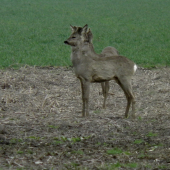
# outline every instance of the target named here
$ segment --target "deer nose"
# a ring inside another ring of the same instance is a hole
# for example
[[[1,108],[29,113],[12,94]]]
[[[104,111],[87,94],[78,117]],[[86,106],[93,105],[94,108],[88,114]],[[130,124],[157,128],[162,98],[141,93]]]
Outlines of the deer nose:
[[[68,42],[66,41],[63,42],[66,44],[68,44]]]

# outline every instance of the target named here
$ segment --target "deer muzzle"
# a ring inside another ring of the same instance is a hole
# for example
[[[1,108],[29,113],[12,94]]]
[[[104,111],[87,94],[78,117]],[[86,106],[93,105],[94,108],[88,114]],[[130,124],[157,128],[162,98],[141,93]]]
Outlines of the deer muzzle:
[[[64,41],[65,44],[69,44],[68,41]]]

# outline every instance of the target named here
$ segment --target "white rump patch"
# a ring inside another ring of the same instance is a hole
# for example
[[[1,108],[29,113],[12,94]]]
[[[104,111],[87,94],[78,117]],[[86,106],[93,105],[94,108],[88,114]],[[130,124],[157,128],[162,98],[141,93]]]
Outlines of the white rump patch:
[[[135,73],[137,69],[137,65],[135,63],[134,67],[134,71]]]

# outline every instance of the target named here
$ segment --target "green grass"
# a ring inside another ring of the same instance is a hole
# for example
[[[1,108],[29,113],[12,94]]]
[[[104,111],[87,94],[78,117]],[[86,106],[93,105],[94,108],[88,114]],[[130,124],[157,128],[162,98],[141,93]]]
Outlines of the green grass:
[[[71,65],[70,56],[70,52],[71,50],[69,46],[64,45],[63,41],[67,39],[71,32],[69,25],[83,26],[83,25],[88,24],[92,30],[94,38],[94,44],[96,52],[100,53],[103,48],[107,46],[115,46],[121,54],[133,60],[138,64],[145,67],[164,66],[170,66],[170,34],[169,32],[170,24],[169,20],[170,16],[170,1],[168,0],[118,0],[91,0],[63,0],[35,0],[1,0],[0,3],[0,56],[0,68],[13,67],[21,66],[26,64],[30,65],[47,66],[66,66]]]

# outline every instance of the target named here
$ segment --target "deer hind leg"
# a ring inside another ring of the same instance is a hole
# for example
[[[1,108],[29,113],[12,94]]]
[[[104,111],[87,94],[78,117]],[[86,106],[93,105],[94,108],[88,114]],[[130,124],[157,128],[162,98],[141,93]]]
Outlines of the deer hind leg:
[[[89,115],[89,98],[90,86],[90,82],[85,81],[84,79],[80,79],[82,91],[82,98],[83,104],[82,113],[82,117],[90,116]]]
[[[135,98],[132,91],[131,80],[131,78],[129,77],[120,77],[122,78],[117,78],[116,82],[117,80],[117,82],[120,86],[124,92],[127,100],[127,104],[125,114],[126,119],[128,116],[130,106],[132,103],[132,117],[135,118]]]
[[[106,107],[106,100],[108,96],[109,88],[109,81],[105,81],[107,82],[102,82],[101,84],[102,88],[102,92],[104,99],[103,106],[104,110]]]

